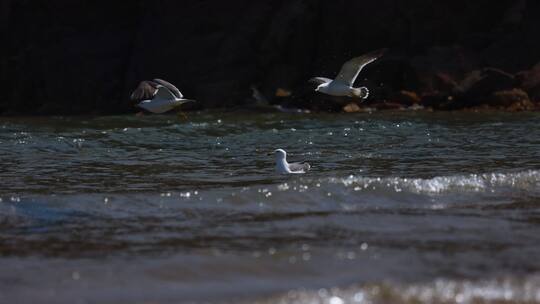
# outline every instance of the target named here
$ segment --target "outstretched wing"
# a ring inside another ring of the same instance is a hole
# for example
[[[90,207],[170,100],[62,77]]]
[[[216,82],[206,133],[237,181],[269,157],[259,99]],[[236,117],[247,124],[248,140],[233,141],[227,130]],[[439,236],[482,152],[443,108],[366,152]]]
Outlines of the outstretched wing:
[[[181,99],[179,100],[180,104],[181,104],[193,102],[196,102],[196,100],[190,99]]]
[[[331,82],[333,80],[328,78],[322,77],[314,77],[309,80],[310,83],[314,83],[319,85],[325,83]]]
[[[155,98],[165,100],[175,100],[175,94],[168,89],[168,88],[163,86],[159,86],[155,95]]]
[[[310,165],[307,163],[289,163],[289,168],[292,173],[304,173],[310,170]]]
[[[153,97],[156,93],[157,87],[160,86],[156,83],[152,81],[144,81],[140,82],[137,88],[132,92],[130,96],[131,100],[139,101],[142,100],[148,99],[152,99]]]
[[[367,65],[373,62],[382,56],[387,49],[380,49],[358,57],[353,58],[345,63],[342,67],[338,75],[334,81],[341,82],[348,85],[348,86],[352,86],[362,69]]]
[[[164,80],[155,78],[154,81],[155,82],[165,87],[171,91],[177,99],[178,98],[183,98],[183,96],[177,87],[176,87],[172,84]]]

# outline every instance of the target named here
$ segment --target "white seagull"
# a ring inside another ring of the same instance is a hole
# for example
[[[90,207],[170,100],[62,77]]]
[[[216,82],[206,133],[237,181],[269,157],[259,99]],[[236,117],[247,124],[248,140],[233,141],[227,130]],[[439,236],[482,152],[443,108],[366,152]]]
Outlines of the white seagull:
[[[338,75],[334,80],[323,77],[315,77],[309,80],[319,85],[315,90],[315,91],[334,96],[340,96],[357,97],[365,99],[369,96],[369,91],[367,87],[354,88],[353,85],[361,70],[368,64],[373,62],[382,56],[387,49],[380,49],[358,57],[353,58],[344,63]]]
[[[286,159],[286,152],[282,149],[278,149],[274,151],[276,164],[276,169],[277,173],[282,174],[300,174],[305,173],[310,170],[311,166],[307,163],[288,163]]]
[[[142,81],[130,96],[132,100],[140,101],[137,106],[150,112],[158,114],[164,113],[173,109],[187,102],[193,102],[196,100],[185,99],[179,90],[173,84],[161,79],[153,79],[153,81]]]

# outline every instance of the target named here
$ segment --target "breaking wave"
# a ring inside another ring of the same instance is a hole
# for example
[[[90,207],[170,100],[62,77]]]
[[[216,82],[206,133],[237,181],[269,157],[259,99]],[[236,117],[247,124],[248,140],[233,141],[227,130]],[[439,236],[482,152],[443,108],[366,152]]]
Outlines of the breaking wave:
[[[467,280],[456,280],[438,279],[428,283],[404,284],[385,283],[362,286],[358,287],[322,289],[316,290],[297,290],[289,291],[286,295],[268,300],[259,301],[255,303],[332,303],[336,304],[355,303],[458,303],[466,304],[471,303],[540,303],[540,276],[530,276],[522,279],[508,278],[475,281]]]
[[[440,176],[428,179],[416,178],[386,177],[382,178],[350,176],[346,178],[331,178],[329,182],[334,183],[342,184],[348,187],[354,187],[355,191],[383,188],[392,189],[397,192],[405,191],[420,194],[438,194],[456,192],[494,192],[506,189],[516,191],[538,191],[540,187],[540,171],[532,170],[527,171],[510,173],[490,173],[449,176]]]

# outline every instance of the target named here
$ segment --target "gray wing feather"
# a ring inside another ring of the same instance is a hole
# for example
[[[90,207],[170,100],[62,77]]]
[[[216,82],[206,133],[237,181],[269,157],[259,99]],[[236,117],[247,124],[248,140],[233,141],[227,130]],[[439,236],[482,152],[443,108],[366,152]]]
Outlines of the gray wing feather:
[[[190,99],[182,99],[180,100],[181,104],[193,102],[196,102],[196,100]]]
[[[174,100],[176,99],[175,96],[172,91],[170,91],[167,87],[161,86],[159,86],[155,95],[155,97],[160,99],[169,100],[171,99]]]
[[[314,77],[309,80],[309,82],[317,84],[321,85],[319,84],[327,83],[332,81],[333,80],[328,78],[322,77]]]
[[[183,96],[177,87],[176,87],[172,84],[164,80],[155,78],[157,79],[154,79],[155,82],[165,87],[171,91],[177,99],[178,98],[183,98]]]
[[[138,101],[148,99],[152,99],[153,97],[156,93],[157,88],[159,85],[158,83],[151,81],[143,81],[141,82],[140,82],[137,88],[131,93],[130,98],[132,100]]]
[[[380,49],[358,57],[353,58],[345,63],[342,67],[338,75],[335,80],[336,81],[344,83],[350,86],[352,86],[362,69],[367,65],[373,62],[382,56],[387,49]]]
[[[303,171],[306,172],[309,170],[310,170],[310,165],[307,163],[289,163],[289,169],[293,172]]]

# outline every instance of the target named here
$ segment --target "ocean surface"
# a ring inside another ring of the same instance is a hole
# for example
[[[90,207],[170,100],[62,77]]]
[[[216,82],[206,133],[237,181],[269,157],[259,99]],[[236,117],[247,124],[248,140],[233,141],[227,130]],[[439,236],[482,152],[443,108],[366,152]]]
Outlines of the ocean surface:
[[[268,114],[203,112],[182,115],[150,116],[0,118],[0,303],[470,303],[540,303],[540,113],[461,113],[394,112],[350,114]],[[308,161],[313,169],[306,175],[276,176],[271,152],[278,147],[287,150],[289,161]]]

